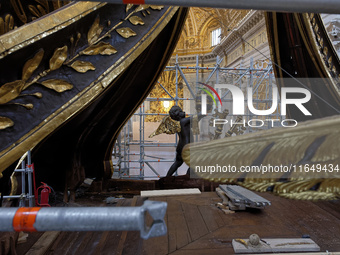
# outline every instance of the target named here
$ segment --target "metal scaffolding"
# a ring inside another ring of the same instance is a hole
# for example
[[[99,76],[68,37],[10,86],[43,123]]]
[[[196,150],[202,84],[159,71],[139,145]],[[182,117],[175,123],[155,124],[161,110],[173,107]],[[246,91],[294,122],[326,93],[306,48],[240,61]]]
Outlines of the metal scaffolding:
[[[253,87],[253,105],[257,110],[260,105],[264,109],[268,108],[272,101],[272,88],[275,84],[272,66],[269,62],[265,67],[254,64],[252,58],[248,67],[233,68],[221,67],[222,60],[217,56],[215,66],[205,67],[199,65],[199,56],[196,56],[196,66],[181,66],[178,61],[178,55],[174,66],[167,66],[163,72],[175,72],[176,82],[175,96],[171,94],[159,81],[158,83],[170,98],[156,98],[148,97],[146,101],[173,101],[177,106],[180,100],[187,103],[194,103],[197,97],[201,81],[212,86],[221,83],[233,84],[243,90],[247,87]],[[114,170],[113,178],[149,179],[151,178],[156,179],[162,177],[162,175],[153,164],[158,163],[168,164],[174,162],[175,154],[175,148],[177,144],[177,134],[174,143],[170,143],[150,142],[145,140],[145,117],[148,115],[169,115],[162,113],[147,113],[145,109],[145,102],[139,108],[139,109],[123,128],[117,140],[113,154]],[[232,97],[230,91],[217,91],[221,96],[222,102],[227,104],[223,108],[219,105],[216,110],[220,113],[232,103]],[[157,148],[158,151],[173,148],[172,153],[172,158],[168,158],[157,155],[152,155],[151,148]],[[179,87],[178,78],[181,77],[191,97],[186,97],[180,98],[178,91]],[[255,128],[248,126],[240,131],[234,132],[235,134],[253,132],[258,130],[271,128],[269,121],[267,125],[260,128]],[[133,138],[133,124],[138,122],[133,120],[139,120],[139,136],[138,140]],[[246,123],[255,116],[248,110],[243,117]],[[265,116],[271,118],[282,119],[280,114],[278,110],[273,114]],[[195,137],[195,141],[207,138],[208,134],[202,134]],[[211,118],[215,112],[215,105],[212,105],[213,109],[204,119]],[[196,107],[190,107],[189,115],[197,114],[192,110]],[[229,113],[229,119],[238,117]],[[223,127],[223,132],[228,131],[228,127]],[[192,79],[187,78],[191,73]],[[217,128],[209,127],[213,131]],[[247,98],[245,98],[245,105],[247,102]]]
[[[21,190],[22,190],[20,195],[3,195],[2,198],[7,199],[20,199],[19,206],[21,207],[26,206],[26,201],[28,201],[28,206],[33,208],[34,204],[34,199],[35,197],[33,193],[33,172],[34,170],[33,165],[31,161],[31,151],[28,151],[23,155],[19,161],[20,162],[21,160],[21,168],[17,168],[20,166],[18,165],[14,171],[15,172],[21,173]],[[26,178],[28,183],[28,187],[26,189]],[[25,158],[27,158],[27,165],[25,159]],[[27,174],[27,179],[26,177]]]

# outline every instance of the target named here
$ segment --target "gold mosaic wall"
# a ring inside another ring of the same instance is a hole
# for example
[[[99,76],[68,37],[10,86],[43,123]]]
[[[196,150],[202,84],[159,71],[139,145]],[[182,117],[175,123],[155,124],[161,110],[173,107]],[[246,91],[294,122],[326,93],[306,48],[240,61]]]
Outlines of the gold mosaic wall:
[[[173,57],[177,55],[179,56],[208,54],[212,52],[213,48],[211,45],[211,32],[217,28],[221,28],[221,39],[228,34],[246,15],[250,11],[242,10],[219,9],[205,8],[200,8],[192,7],[189,11],[188,17],[176,48],[173,54]],[[175,97],[175,75],[173,72],[165,71],[158,81]],[[151,101],[149,110],[146,111],[149,113],[167,113],[173,104],[174,106],[174,101],[170,101],[170,106],[165,108],[162,101],[157,101],[155,102]],[[169,97],[157,83],[149,96],[155,98]],[[160,116],[150,115],[145,118],[146,121],[160,121],[164,116]],[[181,85],[178,91],[179,97],[183,97],[183,89]],[[187,66],[193,66],[197,65],[195,60],[190,63],[186,63]],[[189,70],[183,70],[184,73],[192,73],[196,71],[188,69]],[[183,107],[183,101],[179,101],[179,106]],[[243,55],[244,50],[243,48],[242,53]]]
[[[173,55],[177,54],[181,56],[186,55],[203,54],[210,53],[214,47],[211,47],[211,32],[216,29],[221,27],[222,37],[227,35],[229,31],[233,29],[248,12],[249,11],[243,10],[217,9],[207,8],[200,8],[192,7],[189,11],[188,17],[181,36]]]
[[[155,114],[162,113],[160,114],[168,113],[172,106],[175,105],[175,101],[159,101],[163,98],[171,98],[166,92],[159,84],[159,83],[170,93],[172,97],[176,97],[176,75],[174,71],[164,71],[159,78],[157,83],[151,92],[150,91],[149,97],[154,98],[159,98],[160,100],[154,101],[150,101],[150,109],[145,112],[150,113],[157,113]],[[164,115],[146,115],[145,120],[147,122],[154,122],[161,121],[164,117]],[[178,78],[178,97],[183,99],[183,85],[181,75]],[[183,110],[183,100],[179,100],[178,104]],[[165,105],[164,102],[169,102],[168,106]]]

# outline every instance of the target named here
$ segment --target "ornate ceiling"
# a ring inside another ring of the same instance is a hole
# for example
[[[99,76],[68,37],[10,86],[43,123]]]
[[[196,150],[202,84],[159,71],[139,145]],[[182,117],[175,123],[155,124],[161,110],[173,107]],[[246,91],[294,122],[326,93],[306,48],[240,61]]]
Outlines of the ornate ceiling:
[[[212,49],[210,42],[210,35],[213,30],[221,27],[222,33],[222,37],[227,35],[229,30],[233,29],[242,19],[249,11],[247,10],[219,9],[206,8],[202,8],[192,7],[189,11],[188,17],[183,31],[174,54],[183,55],[199,54],[210,53]]]

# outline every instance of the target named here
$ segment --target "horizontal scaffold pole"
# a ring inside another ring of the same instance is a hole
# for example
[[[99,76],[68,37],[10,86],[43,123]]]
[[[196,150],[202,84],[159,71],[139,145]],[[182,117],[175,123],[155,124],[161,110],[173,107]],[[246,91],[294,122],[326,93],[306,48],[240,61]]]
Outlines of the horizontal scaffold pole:
[[[137,4],[160,5],[185,6],[186,7],[209,7],[214,8],[237,9],[250,9],[272,11],[295,12],[320,13],[329,13],[340,14],[340,0],[236,0],[189,0],[104,0],[92,0],[98,2],[106,2],[116,4]]]
[[[32,207],[10,208],[0,208],[0,231],[23,231],[27,232],[46,231],[139,231],[142,238],[146,239],[157,236],[165,235],[167,231],[166,225],[164,221],[167,206],[166,202],[151,201],[147,200],[142,206],[138,207],[47,207]],[[146,213],[147,211],[153,220],[153,223],[149,226],[146,225]]]

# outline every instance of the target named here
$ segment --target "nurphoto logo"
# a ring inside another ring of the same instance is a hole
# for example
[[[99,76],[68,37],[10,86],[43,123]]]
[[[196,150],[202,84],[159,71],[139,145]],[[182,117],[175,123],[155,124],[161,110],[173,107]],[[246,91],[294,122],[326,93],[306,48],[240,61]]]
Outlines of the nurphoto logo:
[[[280,112],[282,116],[286,116],[286,109],[287,105],[295,105],[304,115],[308,116],[312,115],[306,108],[303,104],[307,103],[311,99],[311,95],[310,91],[304,88],[292,87],[282,87],[281,90],[281,103]],[[213,91],[219,100],[222,106],[222,101],[220,97],[215,89],[223,89],[228,89],[232,96],[232,104],[233,108],[232,113],[234,115],[245,115],[245,97],[242,90],[238,87],[230,84],[216,84],[214,89],[210,86],[206,84],[200,83],[206,86]],[[254,107],[253,100],[253,88],[248,86],[247,91],[247,104],[249,111],[255,115],[260,116],[266,116],[272,114],[277,110],[278,104],[278,89],[275,87],[272,88],[272,104],[269,109],[259,110]],[[207,94],[211,97],[216,105],[217,104],[211,93],[205,89],[201,89],[208,94],[201,93],[201,114],[206,116],[207,112]],[[266,119],[265,121],[271,122],[273,127],[275,121],[280,121],[283,127],[294,127],[297,125],[297,121],[293,119],[286,119],[282,120],[276,119]],[[260,127],[264,125],[264,120],[260,119],[250,119],[247,124],[253,127]],[[216,124],[226,124],[229,122],[225,119],[214,119],[213,124],[214,128]],[[301,98],[289,98],[289,93],[300,94],[304,96]],[[243,120],[243,123],[233,123],[231,121],[230,125],[237,124],[245,124],[245,120]]]

